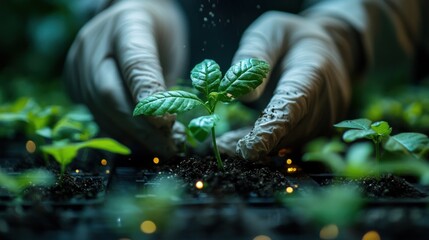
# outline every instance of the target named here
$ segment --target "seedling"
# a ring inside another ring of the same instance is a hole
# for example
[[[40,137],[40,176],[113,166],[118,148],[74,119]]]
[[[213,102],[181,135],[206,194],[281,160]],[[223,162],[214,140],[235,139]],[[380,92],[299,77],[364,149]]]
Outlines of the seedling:
[[[37,134],[47,139],[54,141],[58,141],[62,140],[67,139],[71,141],[85,141],[95,137],[98,132],[98,128],[97,124],[93,120],[92,115],[84,108],[77,108],[66,114],[61,118],[51,127],[48,126],[43,128],[36,131]]]
[[[409,176],[414,176],[419,179],[420,183],[425,185],[429,184],[429,165],[425,159],[417,158],[409,158],[408,155],[400,154],[394,154],[389,156],[389,158],[377,163],[372,156],[374,151],[371,142],[361,142],[352,144],[348,147],[337,139],[330,140],[321,138],[313,140],[306,146],[305,153],[302,157],[303,161],[315,161],[322,162],[338,175],[356,179],[371,176],[377,177],[382,173],[394,173]],[[383,146],[390,146],[388,151],[393,153],[397,150],[402,151],[402,145],[396,145],[397,140],[401,141],[404,135],[398,133],[399,137],[391,137],[390,141],[395,142],[395,148],[391,148],[390,143]]]
[[[371,156],[373,153],[373,148],[371,144],[367,142],[353,144],[347,150],[347,146],[338,139],[327,140],[327,139],[320,138],[312,141],[306,146],[305,153],[302,158],[305,161],[318,161],[322,162],[330,168],[335,173],[353,178],[358,178],[373,175],[377,175],[378,173],[375,169],[375,164]]]
[[[83,148],[92,148],[104,150],[114,153],[123,154],[125,155],[130,154],[130,150],[125,146],[114,140],[109,138],[97,138],[81,142],[73,143],[66,140],[54,142],[52,145],[45,145],[41,147],[42,152],[50,155],[60,164],[61,170],[61,175],[63,175],[67,166],[71,163],[76,156],[79,150]]]
[[[303,160],[310,161],[320,161],[326,163],[335,173],[357,178],[372,175],[377,175],[381,172],[393,172],[401,174],[407,174],[416,176],[420,178],[420,182],[425,183],[429,182],[429,165],[423,160],[423,154],[427,151],[429,143],[429,139],[426,135],[419,133],[401,133],[391,136],[392,130],[388,123],[383,121],[373,123],[371,120],[363,119],[347,120],[334,125],[336,127],[347,129],[342,136],[345,142],[351,142],[360,139],[371,139],[375,148],[376,162],[373,161],[370,156],[373,151],[369,143],[364,142],[351,145],[345,153],[345,146],[341,145],[338,141],[333,141],[329,142],[321,140],[314,141],[308,145],[307,150],[303,157]],[[401,152],[407,155],[393,155],[389,157],[389,161],[380,161],[381,156],[380,152],[382,147],[387,151],[393,153]],[[413,162],[403,156],[412,156]]]
[[[0,136],[11,137],[18,133],[21,133],[30,136],[34,135],[36,131],[43,128],[48,126],[58,118],[63,110],[60,106],[51,106],[41,107],[37,102],[30,98],[21,98],[14,102],[15,103],[0,106]]]
[[[415,152],[425,149],[429,143],[429,139],[426,135],[419,133],[402,133],[392,136],[391,135],[392,129],[387,122],[383,121],[373,122],[370,120],[362,118],[363,119],[346,120],[334,125],[335,127],[349,129],[343,133],[343,140],[346,142],[351,142],[360,139],[370,139],[374,143],[377,161],[380,161],[381,155],[381,147],[383,146],[385,150],[392,151],[404,151],[414,156]]]
[[[263,79],[266,78],[270,68],[267,62],[256,59],[245,59],[233,65],[226,73],[223,77],[219,66],[215,61],[206,59],[195,66],[191,72],[191,78],[193,87],[204,96],[201,98],[193,93],[181,90],[168,91],[156,93],[146,98],[139,102],[134,110],[134,116],[139,115],[159,115],[180,113],[188,111],[198,106],[202,106],[206,110],[209,115],[199,117],[190,121],[188,128],[197,140],[202,141],[211,133],[214,153],[217,161],[218,168],[223,170],[224,168],[216,142],[215,126],[219,118],[215,113],[215,109],[218,102],[230,103],[237,98],[249,93],[262,83]]]

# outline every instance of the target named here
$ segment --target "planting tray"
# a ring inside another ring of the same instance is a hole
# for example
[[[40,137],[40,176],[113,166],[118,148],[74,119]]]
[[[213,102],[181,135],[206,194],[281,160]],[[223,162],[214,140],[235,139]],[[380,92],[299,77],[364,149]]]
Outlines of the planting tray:
[[[147,193],[146,189],[161,187],[151,182],[160,172],[148,170],[141,170],[132,166],[119,165],[112,169],[112,174],[106,177],[106,191],[94,201],[70,202],[48,202],[39,206],[26,203],[23,210],[28,213],[26,219],[15,219],[13,214],[15,210],[6,204],[0,214],[0,239],[28,239],[35,234],[44,239],[126,239],[247,239],[263,239],[267,237],[271,239],[321,239],[321,232],[328,226],[324,224],[312,222],[290,206],[285,206],[276,196],[263,198],[234,196],[222,198],[218,198],[203,194],[191,195],[184,194],[177,198],[169,199],[170,205],[161,205],[160,215],[165,217],[169,222],[164,225],[157,222],[157,231],[151,234],[142,231],[142,223],[148,220],[154,220],[149,213],[161,202],[150,202],[157,197]],[[383,240],[394,239],[425,239],[429,234],[429,201],[427,197],[418,199],[366,199],[365,204],[354,224],[347,226],[336,226],[339,231],[334,239],[361,240],[365,234],[371,231],[377,231]],[[300,194],[304,196],[307,192],[323,190],[324,187],[319,184],[321,178],[328,178],[333,176],[325,175],[306,174],[301,172],[297,174],[287,174],[286,176],[294,190],[291,196]],[[428,193],[429,187],[412,184],[423,192]]]

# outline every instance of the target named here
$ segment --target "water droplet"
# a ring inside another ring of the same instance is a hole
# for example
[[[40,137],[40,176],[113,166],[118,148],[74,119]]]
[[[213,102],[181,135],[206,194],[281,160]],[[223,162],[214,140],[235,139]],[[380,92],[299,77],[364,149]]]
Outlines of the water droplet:
[[[204,22],[207,22],[209,20],[207,19],[209,18],[205,17],[203,18]]]

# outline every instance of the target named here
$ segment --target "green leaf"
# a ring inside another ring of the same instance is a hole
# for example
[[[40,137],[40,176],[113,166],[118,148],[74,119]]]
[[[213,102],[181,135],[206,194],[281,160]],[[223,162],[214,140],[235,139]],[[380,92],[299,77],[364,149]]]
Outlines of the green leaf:
[[[99,149],[108,151],[114,153],[123,154],[125,155],[130,154],[130,150],[125,146],[114,140],[109,138],[98,138],[96,139],[92,139],[84,142],[74,143],[70,143],[66,141],[58,141],[51,145],[46,145],[41,147],[42,151],[53,156],[56,161],[61,165],[63,169],[73,161],[77,154],[79,150],[86,147]]]
[[[343,121],[334,125],[334,127],[341,128],[355,129],[366,130],[371,129],[371,124],[372,122],[368,119],[361,118],[363,119],[347,120]]]
[[[219,121],[219,117],[215,114],[212,115],[204,116],[193,119],[189,124],[188,127],[195,139],[199,141],[203,141],[207,138],[211,131],[211,129],[217,124],[215,123]]]
[[[371,138],[378,133],[371,129],[362,130],[358,129],[352,129],[347,131],[343,134],[343,140],[346,142],[352,142],[358,139],[367,138]]]
[[[346,154],[345,158],[348,163],[349,164],[357,166],[363,166],[363,164],[369,160],[373,152],[373,145],[367,142],[362,142],[364,143],[358,143],[351,145]]]
[[[87,147],[103,150],[105,150],[114,153],[120,154],[127,155],[131,153],[130,149],[122,144],[113,139],[109,138],[95,138],[97,139],[92,139],[85,142],[80,143],[80,148]]]
[[[138,103],[134,110],[133,116],[144,114],[142,115],[163,115],[169,113],[178,113],[188,111],[199,105],[204,105],[204,102],[200,99],[194,94],[179,90],[175,91],[169,91],[156,93],[144,99]]]
[[[305,153],[302,158],[303,161],[316,161],[321,162],[327,165],[333,172],[338,173],[342,173],[346,167],[345,163],[341,157],[338,153],[328,152],[330,153],[316,152],[311,152],[309,153]]]
[[[66,143],[65,141],[62,141],[58,142],[53,143],[55,144],[50,145],[46,145],[41,147],[42,152],[44,152],[53,156],[56,161],[62,166],[66,166],[71,163],[76,156],[78,151],[80,148],[80,144],[78,143]]]
[[[267,77],[267,75],[270,70],[269,64],[264,61],[256,59],[245,59],[233,65],[226,73],[224,77],[221,81],[219,88],[219,92],[221,92],[228,98],[236,98],[246,94],[253,90],[262,83],[263,79]]]
[[[0,113],[0,123],[3,122],[15,122],[19,121],[24,122],[28,122],[27,116],[25,114],[21,113]]]
[[[390,137],[384,145],[384,148],[389,151],[401,151],[405,150],[410,152],[414,152],[423,148],[428,144],[429,144],[429,138],[424,134],[418,133],[414,133],[408,132],[410,133],[401,133]]]
[[[215,61],[207,59],[202,62],[198,64],[192,69],[190,77],[192,81],[192,85],[205,96],[208,96],[211,92],[215,92],[218,90],[219,86],[222,76],[219,65]]]
[[[375,131],[378,135],[383,136],[389,136],[392,131],[392,129],[387,122],[383,121],[379,121],[372,124],[371,125],[371,129]]]

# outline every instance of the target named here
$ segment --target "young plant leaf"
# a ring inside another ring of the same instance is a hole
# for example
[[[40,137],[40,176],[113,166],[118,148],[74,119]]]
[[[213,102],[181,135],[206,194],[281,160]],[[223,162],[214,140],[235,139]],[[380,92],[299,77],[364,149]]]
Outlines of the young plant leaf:
[[[423,148],[429,144],[429,139],[425,134],[417,133],[400,133],[398,134],[390,137],[384,145],[384,148],[389,151],[401,151],[405,150],[409,152],[414,152]]]
[[[379,121],[371,124],[371,129],[375,131],[378,135],[383,136],[389,136],[392,131],[392,129],[387,122],[383,121]]]
[[[223,79],[221,80],[219,88],[219,92],[221,92],[228,98],[236,98],[246,94],[253,90],[262,83],[263,79],[266,78],[270,68],[269,64],[264,61],[256,59],[245,59],[233,65],[226,73]]]
[[[211,131],[211,129],[217,124],[215,123],[219,121],[219,117],[215,114],[211,115],[205,116],[202,116],[194,119],[190,121],[188,127],[195,139],[199,141],[203,141],[207,138]]]
[[[42,151],[53,156],[56,161],[61,165],[62,171],[64,171],[65,167],[71,163],[76,156],[79,150],[86,147],[99,149],[108,151],[114,153],[123,154],[125,155],[130,154],[130,150],[125,146],[114,140],[109,138],[98,138],[96,139],[92,139],[84,142],[74,143],[70,143],[66,141],[58,141],[51,145],[46,145],[41,147]]]
[[[87,147],[103,150],[105,150],[114,153],[125,155],[127,155],[131,153],[130,149],[122,144],[113,139],[109,138],[95,138],[97,139],[93,139],[80,143],[80,148]]]
[[[322,152],[308,152],[303,155],[302,160],[305,161],[312,161],[321,162],[328,166],[333,172],[338,173],[342,173],[346,167],[345,161],[344,161],[339,153],[331,152],[324,153]]]
[[[218,90],[219,86],[222,76],[219,65],[215,61],[207,59],[202,62],[198,64],[192,69],[190,77],[192,81],[192,86],[200,92],[206,96],[208,96],[211,92],[215,92]]]
[[[345,159],[349,165],[362,166],[366,163],[367,163],[371,156],[374,150],[372,144],[371,144],[367,142],[363,142],[361,143],[356,143],[350,146],[350,147],[346,153]]]
[[[368,119],[367,119],[361,118],[363,119],[347,120],[343,121],[334,125],[334,127],[340,128],[357,129],[363,130],[367,130],[371,129],[371,124],[372,122]]]
[[[158,92],[144,99],[138,103],[134,110],[133,116],[144,114],[142,115],[163,115],[169,113],[178,113],[188,111],[199,105],[204,105],[204,102],[194,94],[184,91],[179,90],[175,91]]]
[[[363,130],[357,129],[353,129],[346,131],[343,135],[343,140],[346,142],[352,142],[358,139],[366,138],[370,138],[377,134],[376,133],[374,130],[370,129]]]
[[[75,158],[80,147],[79,143],[68,143],[65,141],[58,141],[51,145],[45,145],[41,147],[42,152],[52,155],[52,156],[60,165],[64,167],[71,163],[74,158]]]

